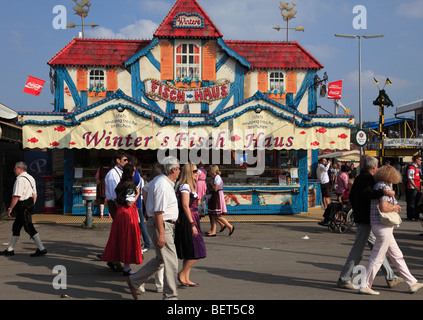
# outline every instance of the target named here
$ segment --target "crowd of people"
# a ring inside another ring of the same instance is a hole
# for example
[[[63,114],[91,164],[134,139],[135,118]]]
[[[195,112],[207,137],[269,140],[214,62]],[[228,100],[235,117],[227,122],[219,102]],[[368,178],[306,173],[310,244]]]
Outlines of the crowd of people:
[[[104,186],[109,212],[113,220],[108,241],[101,257],[113,271],[122,271],[134,299],[138,298],[138,292],[145,292],[144,283],[155,275],[156,290],[163,293],[163,299],[169,300],[177,298],[178,287],[196,287],[200,285],[189,278],[191,270],[198,260],[206,258],[207,254],[200,223],[201,215],[198,208],[201,203],[207,201],[211,228],[204,236],[212,237],[216,236],[216,224],[220,224],[221,230],[227,227],[231,236],[236,228],[223,217],[227,213],[223,190],[223,181],[217,165],[210,165],[208,172],[202,164],[197,165],[189,162],[181,166],[177,158],[169,157],[154,165],[149,183],[143,179],[136,158],[123,152],[117,152],[114,157],[114,164],[104,177]],[[143,264],[143,254],[155,245],[155,257]],[[131,268],[132,264],[143,265],[136,273]],[[178,271],[178,259],[182,261],[182,269]],[[208,174],[209,182],[205,183]]]
[[[382,268],[388,287],[393,288],[404,281],[409,287],[410,292],[414,293],[423,287],[410,272],[400,249],[393,234],[395,225],[382,224],[379,212],[400,212],[401,208],[398,204],[393,186],[407,180],[407,190],[406,194],[407,208],[407,219],[412,220],[417,220],[419,216],[418,209],[420,198],[420,168],[422,160],[420,156],[413,157],[413,164],[407,167],[405,180],[399,171],[388,163],[380,167],[377,159],[365,154],[361,159],[359,176],[354,177],[351,173],[352,169],[345,164],[341,165],[341,171],[336,173],[336,195],[339,202],[347,200],[351,203],[357,228],[355,240],[337,282],[338,287],[346,289],[358,290],[361,294],[379,295],[380,293],[372,289],[373,281],[378,271]],[[326,207],[330,206],[330,194],[334,188],[330,184],[329,174],[331,163],[325,159],[320,159],[317,174],[322,184],[322,197],[329,197],[324,203]],[[370,246],[371,252],[366,269],[365,277],[359,286],[352,281],[354,269],[361,261],[366,244]],[[387,255],[401,275],[396,275],[390,266]],[[327,222],[326,218],[318,224],[323,225]]]

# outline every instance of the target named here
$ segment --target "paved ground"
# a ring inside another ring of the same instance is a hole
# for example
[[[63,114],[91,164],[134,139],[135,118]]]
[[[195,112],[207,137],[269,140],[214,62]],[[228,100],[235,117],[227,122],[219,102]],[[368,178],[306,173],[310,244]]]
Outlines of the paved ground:
[[[403,284],[394,289],[387,289],[382,275],[377,277],[373,288],[380,291],[381,295],[377,297],[364,296],[357,293],[336,288],[336,280],[354,239],[354,233],[334,234],[310,219],[309,221],[279,223],[245,222],[235,222],[236,230],[232,236],[228,238],[228,230],[213,238],[205,238],[208,257],[198,262],[192,271],[191,279],[201,285],[197,288],[179,289],[179,300],[218,300],[222,301],[241,300],[330,300],[337,299],[360,300],[423,300],[423,292],[409,295],[407,286]],[[94,229],[83,229],[80,224],[63,224],[37,223],[36,226],[49,253],[43,257],[33,258],[28,255],[36,249],[33,243],[25,233],[20,237],[14,257],[0,257],[0,276],[0,300],[130,300],[131,296],[123,276],[110,270],[95,256],[101,253],[107,241],[110,225],[106,223],[100,224]],[[400,228],[395,231],[395,235],[413,275],[423,281],[423,237],[418,235],[423,232],[420,222],[404,221]],[[56,290],[53,285],[56,276],[53,272],[54,266],[64,266],[66,270],[67,289]],[[4,249],[10,240],[12,220],[0,221],[0,250]],[[140,296],[140,300],[160,300],[162,295],[154,292],[155,287],[152,280],[146,284],[146,293]],[[145,262],[153,257],[153,250],[144,255]],[[205,219],[202,225],[203,231],[207,231],[209,223]],[[366,250],[362,264],[366,264],[370,252]],[[141,266],[132,265],[134,270],[138,270]],[[60,298],[65,294],[70,298]]]

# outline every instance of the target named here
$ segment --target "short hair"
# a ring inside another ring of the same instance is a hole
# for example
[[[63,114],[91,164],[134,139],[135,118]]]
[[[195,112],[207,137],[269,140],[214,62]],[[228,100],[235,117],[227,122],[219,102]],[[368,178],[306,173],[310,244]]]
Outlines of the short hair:
[[[167,176],[168,175],[172,174],[172,169],[177,168],[179,164],[179,160],[176,158],[172,156],[169,156],[161,160],[160,165],[161,163],[161,169],[163,174]]]
[[[369,155],[364,155],[361,159],[360,167],[360,171],[367,172],[371,170],[374,166],[378,164],[378,160],[376,158]]]
[[[376,172],[374,176],[375,180],[378,181],[382,181],[387,183],[388,184],[396,184],[400,182],[402,177],[400,173],[392,166],[387,165],[379,168]]]
[[[25,171],[27,171],[27,165],[24,161],[20,161],[16,163],[16,167],[17,167]]]
[[[122,158],[127,157],[127,154],[125,152],[121,151],[117,151],[114,155],[113,160],[114,164],[118,163],[116,161],[117,159],[121,160]]]

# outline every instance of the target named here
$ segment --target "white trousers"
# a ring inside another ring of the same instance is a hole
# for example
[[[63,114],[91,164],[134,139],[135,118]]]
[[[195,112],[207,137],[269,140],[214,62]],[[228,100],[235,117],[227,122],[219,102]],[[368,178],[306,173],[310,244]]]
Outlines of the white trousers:
[[[410,286],[414,285],[418,281],[411,274],[405,261],[402,252],[398,246],[393,234],[394,226],[376,225],[372,225],[372,231],[376,238],[369,260],[366,270],[367,279],[367,286],[371,288],[375,277],[381,266],[384,259],[385,255],[389,258],[399,272],[404,281]]]

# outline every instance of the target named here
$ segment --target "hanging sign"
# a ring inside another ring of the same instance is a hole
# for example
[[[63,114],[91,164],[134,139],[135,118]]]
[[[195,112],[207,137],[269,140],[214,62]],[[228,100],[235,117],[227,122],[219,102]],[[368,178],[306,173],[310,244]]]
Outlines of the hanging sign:
[[[340,81],[333,82],[328,84],[328,99],[335,99],[339,100],[341,99],[342,91],[342,80],[338,80]]]
[[[229,95],[229,80],[226,80],[220,84],[206,87],[181,89],[169,84],[166,84],[158,80],[148,79],[144,81],[145,87],[145,92],[148,97],[157,98],[162,99],[169,102],[182,104],[189,103],[211,103],[214,101],[223,99]]]
[[[45,81],[31,76],[29,76],[23,92],[34,95],[39,96],[45,83]]]

